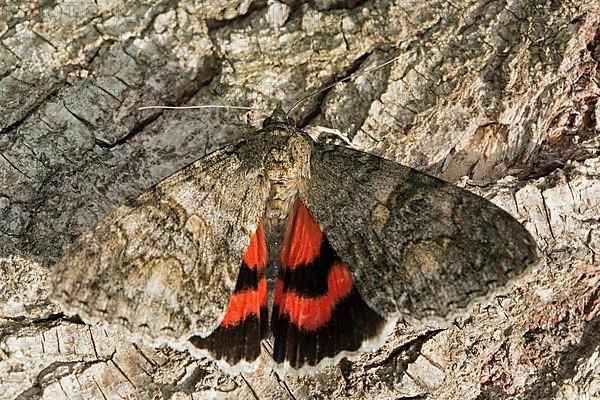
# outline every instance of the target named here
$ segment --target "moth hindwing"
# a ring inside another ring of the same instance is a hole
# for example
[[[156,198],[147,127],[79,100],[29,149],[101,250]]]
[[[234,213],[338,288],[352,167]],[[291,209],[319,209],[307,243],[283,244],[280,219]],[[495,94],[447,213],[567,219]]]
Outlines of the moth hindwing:
[[[116,209],[79,238],[55,267],[53,299],[68,312],[80,314],[85,321],[121,322],[151,342],[185,346],[198,355],[209,355],[231,371],[255,367],[263,339],[272,337],[274,362],[299,370],[337,361],[340,357],[379,347],[398,317],[409,314],[419,318],[434,315],[443,317],[468,306],[472,299],[506,283],[536,259],[534,240],[516,220],[493,204],[451,184],[390,161],[343,147],[316,143],[296,129],[279,109],[258,133],[197,160],[139,196],[137,200]],[[273,294],[269,297],[266,268],[278,268]]]

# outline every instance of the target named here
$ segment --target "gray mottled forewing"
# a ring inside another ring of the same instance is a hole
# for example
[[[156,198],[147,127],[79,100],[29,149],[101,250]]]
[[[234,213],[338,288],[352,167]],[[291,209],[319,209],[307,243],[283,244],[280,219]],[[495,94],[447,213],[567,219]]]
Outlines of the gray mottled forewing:
[[[81,236],[55,266],[53,300],[60,304],[70,313],[76,313],[86,320],[124,323],[133,331],[158,342],[175,339],[181,341],[193,334],[206,336],[218,325],[223,315],[236,281],[243,255],[264,211],[268,189],[260,163],[249,162],[243,158],[249,144],[242,143],[219,150],[189,165],[142,194],[136,201],[118,208]]]
[[[339,256],[349,265],[360,293],[367,303],[383,316],[409,312],[415,317],[444,316],[467,306],[472,299],[485,294],[492,288],[505,284],[509,278],[521,272],[536,259],[535,244],[528,232],[510,215],[491,203],[458,187],[412,169],[381,158],[338,146],[315,144],[311,162],[311,178],[301,192],[301,198],[319,223]]]

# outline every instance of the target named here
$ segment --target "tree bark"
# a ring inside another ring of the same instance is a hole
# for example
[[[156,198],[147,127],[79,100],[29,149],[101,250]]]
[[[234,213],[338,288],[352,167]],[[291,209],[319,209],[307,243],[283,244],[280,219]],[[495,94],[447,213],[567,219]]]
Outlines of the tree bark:
[[[223,398],[286,398],[561,399],[600,398],[600,117],[598,75],[600,55],[600,8],[597,1],[512,1],[410,2],[320,0],[312,2],[219,1],[175,1],[17,3],[0,7],[0,307],[0,399]],[[397,56],[396,62],[332,87],[306,100],[294,113],[299,126],[326,141],[340,141],[454,182],[500,205],[525,224],[538,243],[541,262],[505,292],[467,310],[461,318],[442,324],[403,320],[381,350],[307,376],[281,376],[267,369],[229,378],[212,363],[166,347],[155,349],[128,340],[128,333],[118,326],[88,325],[47,301],[52,265],[77,236],[118,205],[197,158],[254,130],[278,103],[287,109],[305,94]],[[138,111],[139,106],[151,105],[219,104],[254,107],[257,111],[206,109],[194,111]]]

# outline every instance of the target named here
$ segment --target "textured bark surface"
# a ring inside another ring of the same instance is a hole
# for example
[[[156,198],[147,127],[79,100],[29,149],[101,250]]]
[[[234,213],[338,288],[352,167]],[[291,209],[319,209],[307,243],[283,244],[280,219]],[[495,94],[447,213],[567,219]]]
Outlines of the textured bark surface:
[[[22,2],[0,7],[0,289],[0,398],[7,398],[230,398],[363,398],[500,399],[504,398],[555,399],[600,397],[600,203],[600,123],[598,63],[600,59],[600,12],[597,1],[521,1],[450,2],[314,1],[309,4],[255,1],[203,2]],[[325,370],[312,377],[284,377],[262,370],[252,375],[227,377],[210,363],[166,347],[155,349],[132,343],[118,327],[87,326],[46,301],[53,264],[75,238],[118,205],[197,158],[248,132],[278,103],[288,108],[304,93],[399,55],[398,62],[330,89],[306,102],[295,116],[301,125],[325,140],[340,140],[324,126],[339,131],[354,146],[461,184],[496,203],[524,223],[537,241],[543,259],[531,275],[522,277],[511,290],[470,310],[465,316],[441,325],[404,320],[381,351]],[[208,110],[188,112],[137,111],[138,106],[156,103],[250,105],[265,111],[248,113]]]

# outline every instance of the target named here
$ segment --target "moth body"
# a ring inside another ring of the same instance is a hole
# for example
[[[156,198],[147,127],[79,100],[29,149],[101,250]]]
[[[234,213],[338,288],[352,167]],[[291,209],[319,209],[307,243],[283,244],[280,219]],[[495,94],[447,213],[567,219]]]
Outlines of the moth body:
[[[295,130],[289,129],[289,126],[281,126],[265,132],[259,139],[269,144],[270,148],[265,154],[264,163],[264,170],[268,181],[269,193],[265,209],[265,216],[264,220],[267,236],[275,236],[283,231],[283,227],[295,200],[298,196],[301,187],[305,187],[307,180],[310,176],[310,156],[312,149],[312,140],[305,134]]]

